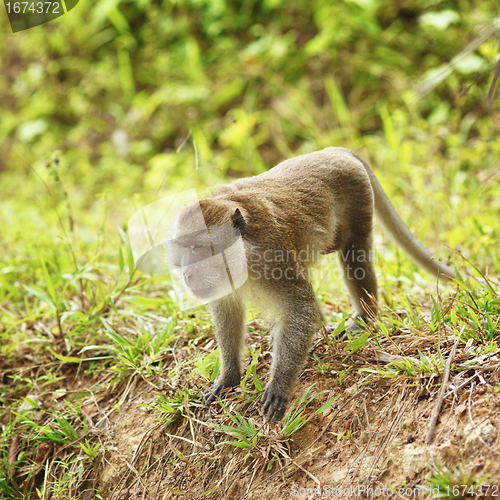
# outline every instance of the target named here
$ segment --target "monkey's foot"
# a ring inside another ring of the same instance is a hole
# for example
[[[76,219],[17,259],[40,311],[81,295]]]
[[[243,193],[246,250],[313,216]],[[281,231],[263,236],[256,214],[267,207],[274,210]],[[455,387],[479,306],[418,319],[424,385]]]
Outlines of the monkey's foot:
[[[260,400],[264,403],[262,410],[262,415],[265,415],[267,412],[266,422],[276,422],[282,419],[285,413],[288,402],[288,400],[286,397],[278,395],[272,392],[270,388],[266,388]]]
[[[210,387],[210,389],[205,392],[203,396],[203,401],[205,405],[209,405],[216,400],[218,396],[223,396],[228,393],[233,391],[234,387],[238,386],[238,383],[234,384],[229,384],[222,382],[216,382]]]

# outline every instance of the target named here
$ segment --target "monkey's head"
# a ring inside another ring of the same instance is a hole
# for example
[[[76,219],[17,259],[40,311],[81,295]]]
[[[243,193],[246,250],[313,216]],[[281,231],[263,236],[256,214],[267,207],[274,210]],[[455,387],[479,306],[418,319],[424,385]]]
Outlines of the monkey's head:
[[[194,297],[206,301],[214,300],[232,292],[244,282],[247,276],[246,261],[241,233],[246,228],[246,222],[239,208],[224,200],[206,199],[183,207],[175,219],[172,233],[173,237],[165,246],[167,262],[170,268]]]

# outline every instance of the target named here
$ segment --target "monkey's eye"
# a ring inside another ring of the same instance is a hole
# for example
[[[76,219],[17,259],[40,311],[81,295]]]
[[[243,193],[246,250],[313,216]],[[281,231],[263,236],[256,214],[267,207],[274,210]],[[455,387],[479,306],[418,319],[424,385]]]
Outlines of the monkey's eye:
[[[198,244],[196,245],[191,245],[191,251],[198,250],[202,249],[203,247],[203,246]]]

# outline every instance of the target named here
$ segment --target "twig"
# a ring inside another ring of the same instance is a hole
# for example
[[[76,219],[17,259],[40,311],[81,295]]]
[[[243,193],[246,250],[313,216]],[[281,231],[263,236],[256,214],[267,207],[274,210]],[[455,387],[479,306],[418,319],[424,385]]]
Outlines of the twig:
[[[18,433],[13,437],[9,451],[8,458],[7,460],[9,464],[9,472],[12,478],[16,475],[16,468],[15,464],[18,452],[19,447],[20,437]]]
[[[446,65],[438,72],[427,78],[416,86],[416,92],[422,97],[430,92],[447,77],[448,77],[461,61],[466,57],[473,52],[489,38],[498,33],[500,26],[500,20],[494,20],[494,21],[482,29],[476,37]]]
[[[363,405],[366,421],[366,429],[369,430],[370,428],[370,423],[367,409],[366,402],[366,397],[363,397]]]
[[[154,431],[160,429],[163,424],[162,422],[152,426],[146,431],[141,440],[130,462],[126,462],[127,470],[121,477],[112,492],[109,498],[112,499],[116,494],[116,498],[118,498],[121,491],[122,491],[123,487],[121,486],[122,482],[126,481],[131,472],[134,472],[139,479],[141,476],[135,468],[135,465],[145,446]]]
[[[476,373],[461,384],[456,387],[452,390],[451,390],[443,397],[446,398],[451,394],[453,394],[455,393],[464,386],[466,385],[474,379],[479,375],[479,372],[476,372]]]
[[[408,400],[395,416],[386,434],[381,441],[375,451],[369,470],[367,474],[367,481],[366,486],[368,486],[368,482],[377,463],[380,458],[387,447],[393,434],[393,431],[397,425],[398,426],[408,407],[413,400],[413,398],[409,397],[409,392],[406,392],[403,402],[407,397]],[[360,465],[361,468],[361,462]]]
[[[500,77],[500,53],[497,57],[497,63],[496,61],[495,71],[486,100],[486,104],[488,108],[492,107],[495,94],[495,90],[498,78]]]
[[[450,354],[447,360],[444,371],[443,381],[439,391],[438,397],[431,419],[427,436],[425,442],[426,444],[430,444],[432,441],[435,428],[440,411],[444,398],[445,392],[448,384],[449,376],[451,365],[453,359],[459,342],[466,325],[465,324],[460,333],[453,346]]]
[[[436,439],[439,438],[439,437],[446,427],[446,426],[452,415],[454,407],[455,407],[455,403],[457,399],[457,398],[456,394],[454,394],[449,413],[448,412],[448,417],[444,423],[442,428],[438,434]]]

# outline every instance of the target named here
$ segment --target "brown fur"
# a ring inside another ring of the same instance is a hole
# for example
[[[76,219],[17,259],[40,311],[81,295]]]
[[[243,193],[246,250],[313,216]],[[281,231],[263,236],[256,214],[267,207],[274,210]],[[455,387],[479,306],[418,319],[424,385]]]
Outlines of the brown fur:
[[[375,211],[391,237],[420,265],[435,275],[454,276],[453,270],[432,260],[429,251],[417,240],[400,219],[368,166],[351,151],[343,148],[328,148],[321,151],[293,158],[258,176],[239,180],[217,189],[211,197],[199,201],[206,227],[225,226],[240,230],[245,244],[249,279],[242,288],[210,304],[215,324],[216,337],[221,353],[221,371],[215,383],[206,395],[206,402],[210,403],[222,390],[238,385],[240,381],[244,326],[244,299],[258,296],[260,300],[274,305],[276,310],[276,325],[273,331],[273,359],[270,378],[263,395],[263,412],[268,413],[267,420],[278,420],[283,417],[291,391],[307,355],[312,338],[322,317],[306,271],[320,254],[338,251],[345,281],[357,318],[364,322],[375,320],[377,312],[377,289],[375,273],[371,259],[373,218]],[[190,225],[190,207],[178,217],[177,230],[185,234]],[[198,272],[210,275],[208,264],[198,266]],[[348,330],[353,332],[363,327],[353,323]],[[287,255],[283,260],[279,258],[283,252]]]

